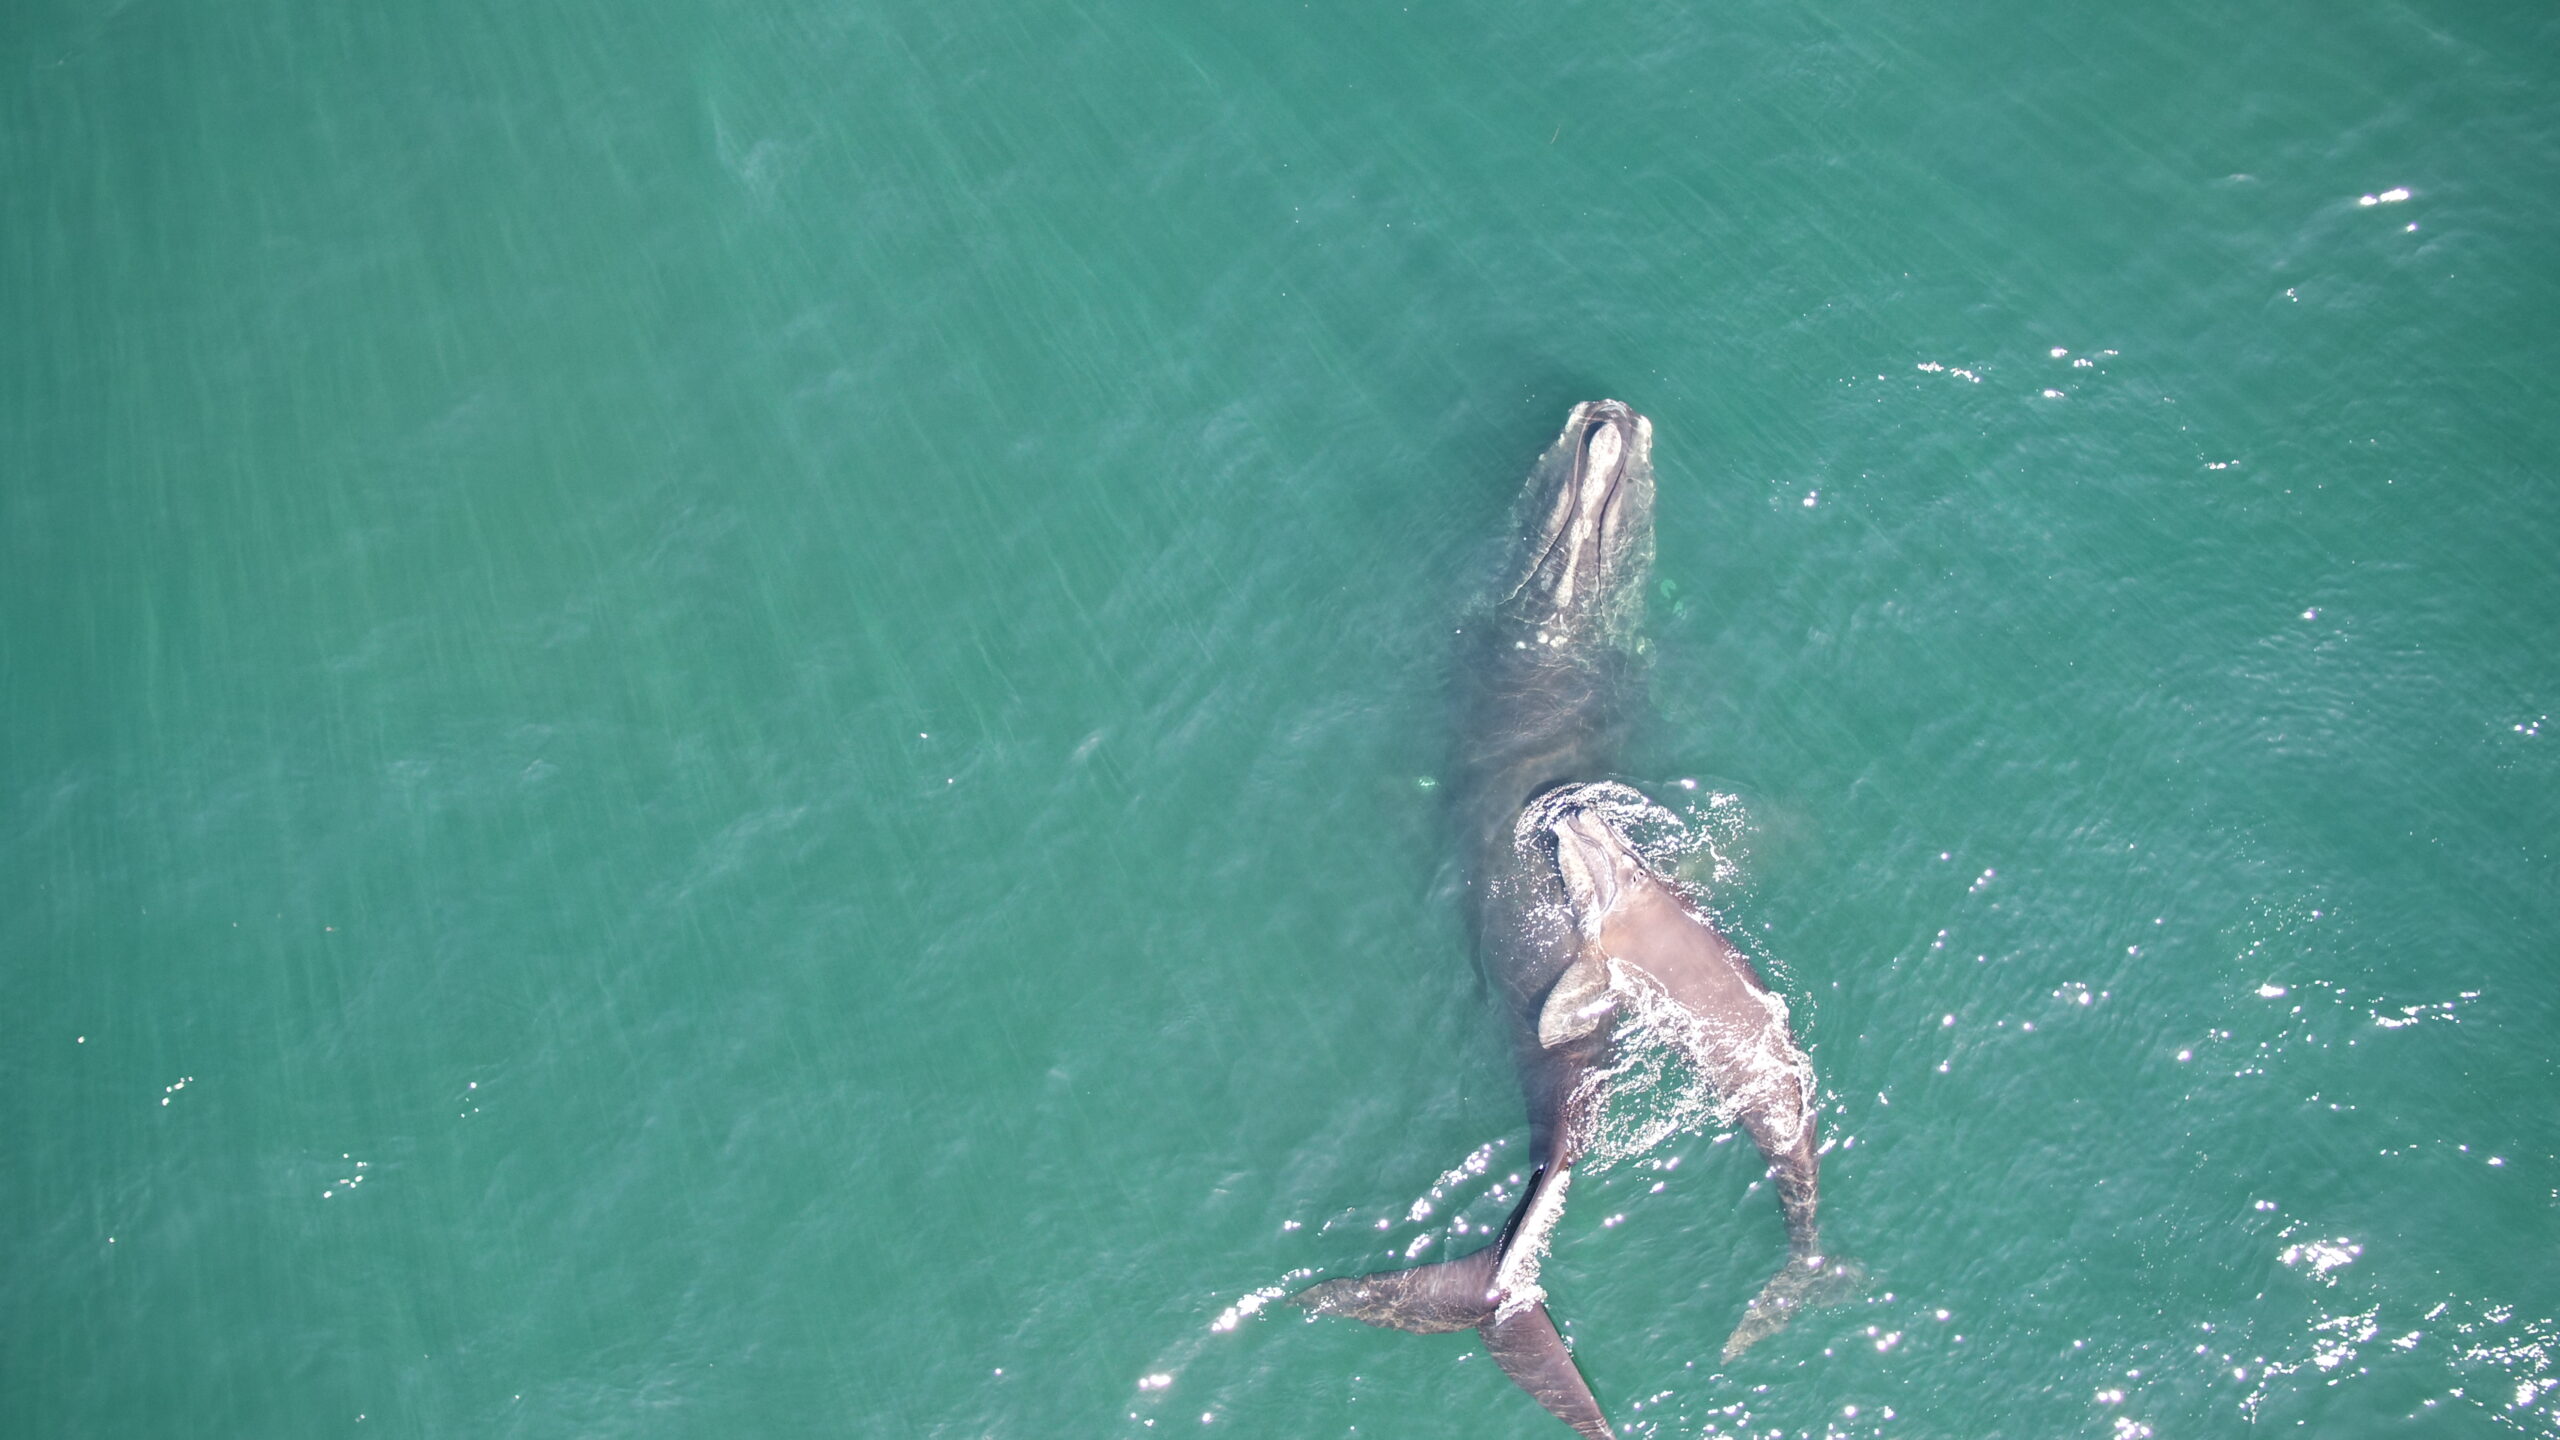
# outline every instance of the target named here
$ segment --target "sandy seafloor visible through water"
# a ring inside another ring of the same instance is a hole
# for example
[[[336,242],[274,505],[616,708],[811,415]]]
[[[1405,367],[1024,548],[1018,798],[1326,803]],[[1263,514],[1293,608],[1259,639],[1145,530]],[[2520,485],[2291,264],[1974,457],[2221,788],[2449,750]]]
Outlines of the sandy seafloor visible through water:
[[[1561,1435],[1474,1347],[1242,1308],[1268,1288],[1461,1245],[1502,1215],[1526,1131],[1501,1040],[1470,971],[1440,809],[1451,635],[1523,472],[1573,400],[1613,394],[1653,417],[1660,495],[1650,708],[1624,777],[1731,830],[1713,907],[1786,993],[1823,1087],[1825,1237],[1869,1285],[1726,1366],[1716,1349],[1784,1245],[1749,1143],[1691,1132],[1580,1181],[1542,1276],[1599,1396],[1629,1436],[2560,1435],[2558,1074],[2560,604],[2560,23],[2531,6],[1298,5],[45,3],[0,27],[0,1433],[15,1437]]]

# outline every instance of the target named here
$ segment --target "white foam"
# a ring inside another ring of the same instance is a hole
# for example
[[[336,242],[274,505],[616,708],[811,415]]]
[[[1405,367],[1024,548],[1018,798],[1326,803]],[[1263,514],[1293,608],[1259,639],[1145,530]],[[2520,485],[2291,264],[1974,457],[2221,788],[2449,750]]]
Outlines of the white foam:
[[[1584,1163],[1600,1169],[1642,1154],[1676,1134],[1733,1126],[1749,1114],[1777,1120],[1770,1141],[1781,1149],[1791,1146],[1813,1120],[1814,1075],[1809,1059],[1792,1038],[1786,1001],[1772,991],[1759,995],[1763,1018],[1739,1024],[1704,1016],[1680,1004],[1645,975],[1613,959],[1611,980],[1624,1001],[1609,1064],[1584,1078],[1593,1121]],[[1719,1089],[1710,1078],[1713,1071],[1742,1074],[1740,1082]]]
[[[1505,1318],[1543,1303],[1546,1296],[1537,1279],[1556,1225],[1561,1218],[1574,1171],[1568,1168],[1546,1183],[1531,1204],[1497,1270],[1493,1290],[1500,1298],[1497,1314]]]

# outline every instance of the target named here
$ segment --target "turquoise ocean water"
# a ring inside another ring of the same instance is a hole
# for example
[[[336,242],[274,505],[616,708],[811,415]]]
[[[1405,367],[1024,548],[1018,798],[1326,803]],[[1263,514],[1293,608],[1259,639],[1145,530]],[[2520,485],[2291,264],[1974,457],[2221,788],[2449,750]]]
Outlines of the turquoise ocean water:
[[[2526,5],[861,4],[24,3],[0,21],[0,1433],[9,1436],[1560,1436],[1474,1347],[1254,1309],[1277,1286],[1375,1268],[1499,1218],[1526,1128],[1493,1016],[1470,971],[1440,808],[1450,641],[1522,473],[1575,399],[1615,395],[1653,417],[1660,493],[1650,704],[1627,777],[1729,828],[1713,906],[1786,992],[1824,1089],[1826,1237],[1868,1285],[1727,1366],[1716,1350],[1784,1243],[1748,1142],[1690,1133],[1580,1182],[1544,1277],[1597,1394],[1637,1436],[2560,1435],[2560,876],[2560,404],[2560,20]]]

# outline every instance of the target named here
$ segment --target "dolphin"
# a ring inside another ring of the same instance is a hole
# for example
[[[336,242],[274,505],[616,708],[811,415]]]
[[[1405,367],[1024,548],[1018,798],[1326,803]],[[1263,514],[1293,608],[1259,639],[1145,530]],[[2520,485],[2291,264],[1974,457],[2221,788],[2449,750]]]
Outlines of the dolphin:
[[[1591,1149],[1624,1045],[1667,1042],[1682,1051],[1760,1148],[1775,1178],[1790,1245],[1788,1262],[1752,1302],[1724,1348],[1728,1359],[1786,1322],[1824,1270],[1816,1222],[1818,1163],[1812,1069],[1791,1033],[1786,1004],[1688,896],[1650,867],[1625,824],[1650,803],[1629,787],[1608,782],[1641,691],[1641,596],[1653,554],[1652,424],[1625,403],[1580,403],[1532,471],[1521,498],[1509,562],[1489,602],[1464,628],[1452,794],[1475,956],[1504,1017],[1528,1112],[1535,1177],[1493,1244],[1437,1264],[1322,1281],[1289,1297],[1309,1312],[1426,1334],[1474,1328],[1504,1372],[1587,1440],[1607,1440],[1612,1428],[1549,1315],[1537,1274],[1577,1164]]]

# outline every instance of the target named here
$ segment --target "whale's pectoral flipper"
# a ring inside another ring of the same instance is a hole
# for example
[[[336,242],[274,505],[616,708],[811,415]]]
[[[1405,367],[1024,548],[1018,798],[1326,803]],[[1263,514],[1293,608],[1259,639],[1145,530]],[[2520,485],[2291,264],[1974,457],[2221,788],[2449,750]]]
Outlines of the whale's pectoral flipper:
[[[1487,1347],[1503,1371],[1549,1411],[1591,1440],[1611,1440],[1612,1429],[1542,1303],[1485,1320],[1478,1329]]]
[[[1590,952],[1566,970],[1551,991],[1540,1012],[1538,1026],[1540,1047],[1549,1050],[1590,1034],[1609,1018],[1619,1004],[1606,963],[1606,957],[1595,950]]]

